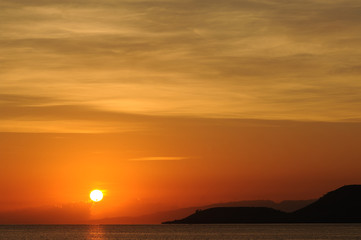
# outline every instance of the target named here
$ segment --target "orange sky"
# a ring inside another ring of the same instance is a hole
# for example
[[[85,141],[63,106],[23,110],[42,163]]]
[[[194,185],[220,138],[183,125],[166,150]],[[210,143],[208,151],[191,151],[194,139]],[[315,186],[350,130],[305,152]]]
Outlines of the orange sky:
[[[277,200],[314,198],[342,185],[360,183],[361,151],[358,145],[361,139],[361,100],[360,69],[361,51],[360,14],[361,2],[354,0],[337,0],[330,2],[315,0],[286,2],[277,0],[207,1],[143,0],[121,1],[108,0],[100,1],[79,0],[53,1],[31,0],[0,0],[0,128],[0,157],[2,173],[0,177],[0,212],[25,211],[35,214],[40,209],[49,207],[64,211],[64,216],[78,216],[74,222],[84,219],[118,216],[133,216],[163,210],[228,201],[266,199]],[[89,192],[96,187],[105,191],[104,201],[96,204],[89,203]]]

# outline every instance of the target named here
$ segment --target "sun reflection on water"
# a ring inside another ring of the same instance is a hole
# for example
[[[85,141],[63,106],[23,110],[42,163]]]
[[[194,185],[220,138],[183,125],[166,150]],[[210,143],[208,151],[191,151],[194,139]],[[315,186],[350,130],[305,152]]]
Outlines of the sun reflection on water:
[[[100,225],[89,225],[88,233],[87,238],[87,240],[101,240],[105,239],[105,233],[104,226]]]

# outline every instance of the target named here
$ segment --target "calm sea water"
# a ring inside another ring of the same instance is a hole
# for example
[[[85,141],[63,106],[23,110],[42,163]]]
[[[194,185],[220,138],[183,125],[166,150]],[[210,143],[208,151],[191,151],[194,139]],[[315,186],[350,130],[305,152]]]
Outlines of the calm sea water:
[[[12,226],[0,225],[0,240],[18,240],[25,239],[34,240],[43,239],[55,240],[59,239],[100,240],[112,239],[129,240],[209,240],[302,240],[306,239],[319,240],[323,239],[352,240],[361,240],[361,224],[261,224],[259,225],[242,224],[238,225],[22,225]]]

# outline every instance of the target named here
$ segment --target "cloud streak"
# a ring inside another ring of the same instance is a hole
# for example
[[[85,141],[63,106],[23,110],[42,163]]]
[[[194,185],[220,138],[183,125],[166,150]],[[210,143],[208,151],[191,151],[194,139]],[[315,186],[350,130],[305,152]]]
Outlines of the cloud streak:
[[[133,158],[128,160],[131,161],[178,161],[190,159],[186,157],[143,157],[141,158]]]
[[[0,0],[1,8],[7,10],[0,13],[1,47],[0,93],[9,95],[32,96],[61,99],[60,105],[84,105],[108,111],[148,115],[184,116],[234,118],[281,119],[316,121],[341,121],[348,118],[356,119],[361,117],[359,111],[361,90],[359,64],[361,57],[360,11],[361,4],[354,0],[340,0],[329,2],[315,0],[287,2],[278,0],[209,1],[205,2],[164,0],[160,1],[118,1],[106,0],[101,2],[80,0],[56,2],[52,1],[16,1]]]

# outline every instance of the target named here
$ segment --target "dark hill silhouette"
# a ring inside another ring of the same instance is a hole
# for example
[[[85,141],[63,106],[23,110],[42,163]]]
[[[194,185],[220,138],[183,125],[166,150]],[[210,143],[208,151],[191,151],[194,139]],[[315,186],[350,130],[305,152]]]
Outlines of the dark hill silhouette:
[[[361,185],[348,185],[326,194],[315,202],[303,208],[291,213],[287,213],[269,208],[253,207],[234,207],[212,208],[197,212],[181,220],[170,221],[164,223],[295,223],[299,222],[304,223],[308,222],[339,223],[361,223]]]
[[[287,200],[277,203],[273,201],[269,200],[262,200],[240,201],[234,202],[220,203],[214,204],[196,208],[197,209],[203,209],[219,207],[264,207],[271,208],[282,211],[287,212],[292,212],[300,209],[316,201],[318,199],[312,199],[308,200]]]
[[[288,213],[282,212],[271,208],[261,207],[221,207],[219,208],[212,208],[204,210],[200,210],[184,219],[171,222],[169,223],[188,223],[186,224],[202,223],[206,224],[211,223],[265,223],[282,222],[288,215]]]
[[[202,206],[198,206],[158,212],[139,216],[131,217],[129,216],[99,219],[93,220],[90,222],[93,224],[158,224],[162,222],[166,221],[170,219],[179,219],[184,218],[192,214],[197,210],[202,209],[202,210],[210,208],[221,207],[266,207],[287,212],[291,212],[299,209],[308,205],[317,199],[312,199],[310,200],[288,200],[277,203],[269,200],[258,200],[240,201],[220,203],[213,204]]]
[[[361,222],[361,185],[348,185],[340,188],[334,191],[328,193],[315,202],[301,209],[294,212],[293,214],[296,219],[301,222]]]

